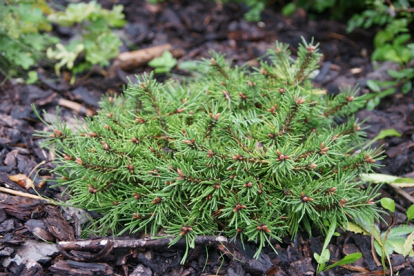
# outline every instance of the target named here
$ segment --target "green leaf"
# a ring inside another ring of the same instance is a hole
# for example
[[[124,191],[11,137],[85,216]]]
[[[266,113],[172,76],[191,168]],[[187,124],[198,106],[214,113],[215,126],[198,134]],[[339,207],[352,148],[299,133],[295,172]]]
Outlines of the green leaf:
[[[161,57],[155,58],[148,63],[149,66],[156,68],[155,71],[157,73],[165,73],[171,71],[172,68],[176,65],[177,61],[172,55],[171,52],[167,51],[165,51],[162,55]]]
[[[89,43],[85,45],[86,52],[85,59],[92,64],[100,64],[101,66],[105,66],[109,64],[109,60],[117,56],[119,52],[119,48],[122,43],[120,39],[116,35],[112,33],[103,33],[98,37],[96,41],[88,41]]]
[[[348,224],[346,230],[349,231],[353,232],[357,234],[370,235],[370,233],[365,230],[360,226],[357,224],[352,222],[348,222]]]
[[[401,45],[411,39],[411,35],[406,33],[404,34],[398,35],[398,36],[394,38],[393,43],[393,45]]]
[[[385,183],[392,184],[396,185],[400,187],[413,187],[414,185],[414,180],[411,178],[401,178],[394,176],[383,174],[372,173],[370,174],[360,174],[360,176],[361,180],[374,183]]]
[[[284,16],[288,16],[292,15],[295,11],[296,10],[296,6],[295,3],[292,2],[287,4],[282,8],[282,13]]]
[[[407,217],[407,224],[408,224],[410,220],[414,219],[414,204],[412,205],[408,208],[406,213]]]
[[[413,232],[414,232],[414,226],[402,226],[398,227],[395,227],[390,230],[388,237],[392,238],[400,236],[404,236]]]
[[[385,97],[394,93],[396,89],[393,87],[391,88],[390,88],[381,92],[378,94],[378,98],[381,99]]]
[[[384,174],[372,173],[368,174],[360,174],[360,177],[362,181],[364,181],[376,183],[393,183],[398,177],[393,176]]]
[[[414,179],[410,178],[399,178],[395,180],[394,183],[414,183]]]
[[[387,240],[386,242],[385,240],[385,246],[384,244],[385,253],[388,255],[392,254],[394,251],[394,249],[392,243]],[[374,247],[375,249],[377,254],[381,257],[382,257],[382,247],[378,241],[376,239],[374,243]]]
[[[381,202],[382,207],[394,213],[395,211],[395,204],[394,200],[393,200],[389,198],[383,198],[382,197]]]
[[[407,94],[412,88],[412,84],[411,80],[407,80],[409,81],[405,82],[401,89],[401,90],[403,94]]]
[[[26,81],[27,84],[32,84],[38,81],[38,75],[36,71],[29,71],[28,75],[28,79]]]
[[[394,136],[401,137],[402,135],[394,129],[387,129],[385,130],[381,130],[379,134],[374,138],[371,140],[375,141],[383,139],[386,137],[390,136]]]
[[[374,110],[376,106],[380,103],[380,97],[375,97],[371,99],[367,102],[366,109],[369,110]]]
[[[386,42],[392,40],[394,36],[393,34],[385,30],[382,30],[378,32],[374,38],[374,42],[375,48],[379,48],[385,44]]]
[[[403,76],[404,77],[408,78],[412,78],[414,75],[414,68],[406,68],[404,69],[403,69],[399,71]]]
[[[413,252],[413,246],[414,232],[408,236],[403,245],[401,252],[401,254],[405,257],[411,253]]]
[[[362,257],[362,253],[358,252],[350,254],[349,254],[339,261],[325,268],[324,271],[326,271],[335,267],[347,264],[350,264],[355,262],[361,258]]]
[[[397,71],[392,69],[388,69],[390,70],[387,70],[387,72],[391,77],[399,79],[403,78],[407,75],[401,71]]]
[[[380,85],[379,87],[378,81],[373,80],[369,80],[367,81],[367,85],[372,91],[376,92],[380,92],[381,90]]]
[[[52,48],[48,48],[46,53],[48,58],[58,60],[59,62],[55,64],[55,71],[58,76],[60,73],[60,68],[66,65],[67,69],[72,69],[74,65],[74,63],[77,57],[84,49],[84,45],[82,44],[77,44],[75,49],[74,51],[70,51],[63,45],[59,43],[57,45],[56,43],[56,48],[54,51]]]

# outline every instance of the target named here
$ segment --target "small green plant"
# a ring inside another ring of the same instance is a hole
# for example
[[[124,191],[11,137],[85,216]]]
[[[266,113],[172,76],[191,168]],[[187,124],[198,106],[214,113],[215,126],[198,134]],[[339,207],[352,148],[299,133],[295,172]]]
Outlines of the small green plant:
[[[260,20],[260,16],[262,11],[265,9],[265,5],[268,0],[218,0],[215,2],[219,3],[223,3],[232,2],[240,4],[244,4],[249,9],[244,15],[244,19],[247,21],[251,21],[256,22]],[[148,3],[155,4],[165,2],[165,0],[147,0]]]
[[[372,235],[375,239],[374,246],[377,253],[381,258],[381,262],[384,270],[384,276],[386,267],[385,262],[385,258],[386,258],[391,268],[391,263],[389,257],[394,251],[405,256],[414,256],[414,252],[412,247],[414,236],[414,227],[410,226],[407,226],[410,220],[414,218],[414,205],[410,206],[406,212],[407,218],[406,226],[394,227],[395,221],[395,203],[393,199],[387,198],[381,198],[381,204],[383,208],[391,212],[393,221],[386,231],[381,233],[379,228],[371,218],[367,218],[362,216],[358,216],[354,219],[354,223],[350,222],[348,228],[348,230],[368,235]],[[414,187],[414,180],[410,178],[401,178],[389,175],[373,173],[371,174],[361,174],[360,177],[363,181],[374,183],[385,183],[389,185],[400,187]],[[382,138],[385,138],[385,133],[383,133]]]
[[[367,109],[372,110],[380,103],[381,99],[389,95],[394,94],[397,89],[403,93],[403,94],[407,94],[412,88],[412,81],[414,78],[414,68],[406,68],[399,71],[394,70],[390,69],[386,72],[395,80],[385,81],[368,80],[367,85],[374,93],[367,95],[367,98],[370,98],[367,103]]]
[[[401,254],[405,257],[410,256],[414,256],[414,252],[412,247],[414,236],[414,227],[408,226],[394,227],[395,223],[395,201],[389,198],[381,198],[381,204],[383,208],[391,212],[393,222],[387,229],[387,230],[381,233],[379,227],[377,226],[372,218],[361,216],[356,216],[354,219],[354,223],[349,224],[348,230],[374,236],[374,247],[376,252],[381,258],[381,264],[382,262],[384,276],[386,275],[386,268],[385,259],[387,260],[390,268],[391,274],[392,276],[392,269],[390,257],[389,255],[394,252]]]
[[[414,18],[411,5],[409,1],[403,0],[393,1],[375,0],[373,1],[366,1],[367,6],[367,10],[360,14],[355,14],[348,22],[348,27],[347,31],[350,32],[356,27],[370,28],[372,25],[385,26],[384,28],[377,33],[374,39],[374,45],[376,49],[372,55],[372,60],[387,60],[396,62],[402,65],[414,58],[413,51],[414,44],[405,43],[411,39],[409,32],[408,26]]]
[[[315,14],[319,14],[324,12],[328,12],[329,16],[334,19],[342,19],[345,15],[351,11],[354,13],[360,10],[364,7],[364,1],[356,0],[298,0],[294,1],[287,1],[288,3],[283,7],[282,12],[286,17],[294,13],[298,6],[308,11],[311,17],[315,17]]]
[[[337,226],[336,221],[332,220],[334,221],[328,222],[326,223],[329,224],[329,229],[327,233],[323,247],[320,255],[316,253],[314,253],[314,257],[318,264],[317,273],[318,274],[320,273],[341,265],[353,263],[362,257],[362,254],[358,252],[350,254],[346,256],[342,259],[341,260],[326,267],[326,263],[330,260],[330,252],[327,248],[331,240],[331,239],[335,233],[335,230]]]
[[[232,2],[241,3],[245,4],[249,9],[244,15],[244,19],[247,21],[251,21],[256,22],[260,20],[260,16],[262,11],[265,9],[265,5],[268,0],[231,0]],[[228,0],[226,1],[222,1],[224,2],[228,2]]]
[[[252,71],[245,66],[232,68],[221,55],[215,54],[203,64],[204,76],[184,84],[159,84],[150,76],[138,77],[138,84],[130,84],[123,96],[103,98],[101,105],[102,109],[93,119],[88,118],[78,132],[73,132],[62,122],[53,123],[53,133],[40,132],[45,139],[42,145],[56,151],[57,156],[55,174],[60,176],[56,185],[66,186],[73,205],[102,213],[102,217],[91,224],[88,230],[100,234],[145,231],[155,236],[161,228],[175,238],[172,244],[184,237],[189,247],[193,247],[195,235],[225,235],[231,239],[258,242],[257,257],[264,246],[286,234],[294,235],[301,229],[311,234],[313,228],[328,233],[329,224],[345,227],[349,219],[359,213],[376,219],[378,214],[373,200],[379,186],[362,190],[361,183],[356,177],[360,172],[370,171],[378,155],[371,149],[356,150],[363,141],[363,133],[353,114],[365,103],[355,96],[356,91],[349,89],[335,97],[315,94],[308,76],[314,71],[321,56],[315,44],[304,42],[299,47],[297,59],[291,59],[288,45],[277,42],[274,49],[267,51],[272,63],[263,62]],[[345,124],[337,125],[333,118],[339,116],[348,120]]]
[[[148,63],[148,65],[155,68],[154,73],[169,73],[172,69],[177,63],[177,60],[172,56],[171,52],[167,51],[165,51],[162,55],[161,57],[155,58]]]
[[[48,48],[47,52],[47,56],[52,59],[59,61],[55,66],[56,73],[60,74],[60,69],[64,66],[76,73],[89,69],[93,65],[97,64],[101,66],[105,66],[109,64],[109,60],[117,56],[119,52],[119,48],[121,41],[116,34],[114,34],[111,28],[116,28],[121,27],[125,24],[123,12],[123,6],[119,5],[113,7],[112,11],[104,9],[95,0],[88,3],[75,3],[69,4],[65,11],[54,13],[47,17],[50,21],[66,27],[74,27],[77,33],[76,38],[67,45],[57,44],[55,48]],[[80,55],[84,55],[82,61],[75,62]]]
[[[412,205],[408,208],[406,213],[407,217],[407,220],[406,225],[408,225],[411,220],[414,219],[414,204]]]
[[[0,1],[0,74],[11,77],[17,75],[21,68],[27,70],[31,66],[35,65],[38,60],[42,57],[42,51],[49,45],[57,43],[60,40],[43,32],[51,31],[51,26],[49,22],[43,14],[45,12],[49,13],[52,12],[44,1]]]
[[[368,80],[368,87],[374,92],[371,99],[367,102],[367,109],[372,110],[380,103],[381,99],[394,93],[398,89],[405,94],[412,90],[412,81],[414,78],[414,68],[405,68],[409,62],[414,59],[414,43],[408,43],[412,38],[408,27],[414,18],[413,7],[410,6],[410,1],[403,0],[393,1],[375,0],[373,1],[366,1],[367,6],[367,10],[360,14],[355,14],[348,22],[348,27],[347,31],[350,32],[356,27],[370,28],[372,25],[385,26],[376,35],[374,39],[375,50],[372,55],[372,60],[383,61],[390,61],[398,63],[402,69],[398,71],[394,70],[388,70],[388,74],[394,79],[390,81],[380,81]]]

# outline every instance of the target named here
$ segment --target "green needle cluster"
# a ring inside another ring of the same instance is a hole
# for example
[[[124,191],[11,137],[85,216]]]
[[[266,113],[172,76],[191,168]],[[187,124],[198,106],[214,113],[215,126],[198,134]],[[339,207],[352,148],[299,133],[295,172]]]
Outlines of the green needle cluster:
[[[58,184],[66,187],[74,206],[99,212],[103,216],[91,225],[89,229],[100,229],[99,234],[146,231],[155,236],[161,230],[175,237],[174,242],[186,237],[188,246],[192,248],[196,235],[223,235],[229,238],[259,242],[256,258],[265,244],[286,234],[294,235],[300,230],[310,232],[315,228],[325,233],[333,220],[342,226],[357,213],[378,217],[373,200],[378,191],[366,187],[357,179],[358,173],[369,171],[374,164],[377,153],[362,148],[363,133],[353,114],[364,105],[364,101],[355,96],[356,89],[349,89],[334,97],[324,95],[312,87],[309,77],[316,68],[321,56],[313,43],[300,45],[297,59],[291,59],[287,44],[278,43],[267,53],[272,63],[260,61],[260,68],[237,67],[232,68],[222,55],[213,54],[211,59],[199,63],[196,69],[204,73],[201,77],[183,84],[175,83],[159,84],[150,76],[139,77],[138,84],[130,84],[122,96],[107,96],[101,103],[102,110],[94,117],[85,119],[86,126],[73,134],[62,122],[54,124],[54,134],[43,132],[45,146],[56,151],[57,155],[55,174],[59,176]],[[334,117],[342,119],[342,124],[335,123]]]

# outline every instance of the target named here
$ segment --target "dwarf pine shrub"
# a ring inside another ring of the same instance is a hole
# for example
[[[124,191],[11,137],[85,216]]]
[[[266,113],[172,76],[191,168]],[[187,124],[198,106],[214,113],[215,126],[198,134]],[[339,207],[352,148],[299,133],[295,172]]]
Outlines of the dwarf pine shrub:
[[[334,221],[342,226],[357,213],[377,217],[377,212],[373,200],[377,190],[367,189],[357,179],[358,173],[370,170],[376,156],[375,151],[362,149],[363,133],[353,114],[365,103],[355,95],[356,89],[349,89],[334,97],[324,95],[312,87],[308,77],[316,67],[321,56],[315,45],[305,43],[299,47],[297,60],[291,59],[287,44],[276,43],[275,48],[267,52],[273,63],[260,62],[260,68],[230,67],[222,55],[213,54],[211,59],[200,63],[199,67],[204,73],[202,78],[182,84],[159,84],[150,76],[138,77],[138,84],[130,84],[122,96],[107,96],[102,101],[100,114],[85,120],[86,127],[81,127],[75,134],[62,123],[55,123],[53,134],[43,132],[46,147],[55,149],[57,153],[55,174],[59,176],[58,185],[65,185],[74,206],[99,212],[103,216],[92,224],[104,235],[109,230],[117,234],[127,231],[146,231],[155,236],[162,227],[169,234],[176,237],[172,243],[186,237],[188,246],[193,246],[196,235],[224,235],[232,239],[238,238],[259,243],[256,258],[265,244],[286,234],[294,235],[300,230],[318,229],[324,233]],[[342,118],[342,124],[335,124],[334,117]]]

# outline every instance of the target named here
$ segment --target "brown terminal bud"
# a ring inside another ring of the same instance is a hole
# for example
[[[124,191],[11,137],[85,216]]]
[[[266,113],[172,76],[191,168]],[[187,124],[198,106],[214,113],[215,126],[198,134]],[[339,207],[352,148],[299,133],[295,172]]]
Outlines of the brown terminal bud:
[[[353,96],[349,97],[350,96],[346,96],[346,101],[348,102],[352,102],[354,98]]]
[[[97,191],[94,187],[89,184],[87,184],[89,192],[92,193],[96,193]]]
[[[142,215],[135,213],[133,213],[133,219],[139,219],[143,216]]]
[[[146,122],[140,117],[138,118],[137,118],[134,120],[141,124],[144,124]]]
[[[58,130],[54,130],[54,133],[56,137],[61,137],[62,135],[62,131]]]
[[[101,143],[103,146],[104,150],[108,151],[109,149],[110,151],[110,148],[108,144],[107,144],[103,141],[101,141]]]
[[[63,154],[64,159],[67,160],[71,160],[74,158],[71,156],[69,156],[65,154]]]
[[[254,185],[250,182],[249,182],[245,184],[244,183],[243,187],[250,188]]]
[[[138,139],[134,137],[135,138],[133,138],[129,141],[136,144],[139,144],[139,140]]]
[[[161,203],[161,198],[157,197],[156,196],[155,200],[151,201],[152,204],[157,204]]]
[[[306,49],[309,53],[313,54],[316,48],[315,46],[307,46]]]

